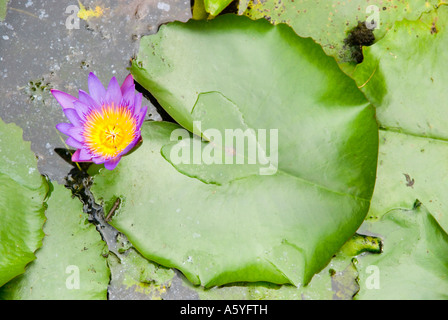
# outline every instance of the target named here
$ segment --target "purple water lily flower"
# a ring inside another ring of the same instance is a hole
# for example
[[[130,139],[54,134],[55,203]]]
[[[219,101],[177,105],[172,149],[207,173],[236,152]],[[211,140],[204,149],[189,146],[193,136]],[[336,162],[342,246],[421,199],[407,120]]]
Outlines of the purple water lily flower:
[[[104,164],[107,169],[112,170],[116,167],[122,156],[129,152],[141,139],[141,127],[147,111],[147,107],[141,107],[142,93],[135,93],[135,87],[132,75],[127,76],[120,88],[115,77],[112,77],[106,90],[94,74],[90,73],[88,79],[89,94],[79,89],[79,97],[76,98],[64,92],[52,88],[51,92],[62,107],[66,116],[71,123],[60,123],[55,127],[61,132],[68,136],[66,144],[77,149],[72,156],[72,162],[93,162],[97,164]]]

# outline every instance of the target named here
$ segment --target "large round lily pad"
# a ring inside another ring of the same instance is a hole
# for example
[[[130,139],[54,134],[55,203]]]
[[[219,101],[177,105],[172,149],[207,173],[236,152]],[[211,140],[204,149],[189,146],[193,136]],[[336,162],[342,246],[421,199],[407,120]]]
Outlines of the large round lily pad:
[[[353,234],[362,222],[368,210],[375,180],[378,140],[378,132],[373,109],[355,85],[322,50],[310,39],[299,38],[287,25],[273,26],[266,21],[254,21],[242,16],[224,15],[210,21],[175,22],[161,27],[157,34],[142,39],[139,55],[133,64],[132,72],[137,81],[151,92],[176,121],[195,135],[172,123],[145,123],[142,128],[143,145],[132,154],[126,157],[113,172],[99,172],[92,189],[98,200],[104,199],[107,213],[119,196],[121,203],[111,223],[126,235],[137,249],[146,257],[163,265],[179,269],[195,284],[209,286],[240,281],[267,281],[278,283],[304,284],[329,261],[332,256]],[[187,154],[188,147],[180,150],[176,140],[183,136],[183,143],[203,155],[212,155],[216,162],[186,156],[181,164],[176,156]],[[245,132],[246,143],[241,149],[225,139],[226,130]],[[250,142],[254,142],[258,157],[251,158]],[[223,164],[230,159],[234,164]]]

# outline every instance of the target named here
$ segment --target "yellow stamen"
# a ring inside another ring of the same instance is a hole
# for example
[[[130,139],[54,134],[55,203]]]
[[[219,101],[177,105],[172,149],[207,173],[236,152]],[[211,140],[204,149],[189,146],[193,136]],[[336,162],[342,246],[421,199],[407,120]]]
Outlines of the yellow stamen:
[[[85,129],[83,134],[86,143],[93,156],[100,156],[109,159],[116,157],[120,153],[134,140],[136,131],[136,121],[129,109],[121,106],[110,105],[103,105],[101,111],[93,109],[87,117],[84,125]]]

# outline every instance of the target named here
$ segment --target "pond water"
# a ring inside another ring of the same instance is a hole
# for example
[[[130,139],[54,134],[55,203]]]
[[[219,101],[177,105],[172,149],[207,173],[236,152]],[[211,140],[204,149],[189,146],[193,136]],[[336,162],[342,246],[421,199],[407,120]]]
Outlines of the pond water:
[[[74,1],[48,0],[44,1],[30,0],[13,0],[8,3],[6,19],[0,22],[0,75],[1,83],[0,118],[7,123],[13,122],[24,130],[24,140],[31,141],[31,147],[38,159],[38,166],[40,173],[49,177],[52,181],[63,183],[73,166],[64,160],[56,150],[60,148],[67,148],[64,142],[66,138],[54,127],[61,122],[67,122],[60,106],[50,93],[50,89],[54,88],[77,96],[79,88],[87,91],[87,76],[93,71],[106,86],[112,75],[121,83],[129,73],[130,59],[137,54],[139,41],[142,36],[155,33],[162,23],[175,20],[186,21],[191,17],[190,0],[114,0]],[[194,298],[193,292],[184,289],[179,274],[175,279],[165,298]],[[109,292],[109,299],[132,298],[137,299],[145,297],[136,293],[123,290],[118,282],[116,286],[112,283]],[[98,227],[110,247],[116,234],[110,226],[105,226],[103,219]],[[147,119],[162,120],[161,114],[148,99],[144,97],[143,104],[149,107]],[[85,13],[80,20],[77,16],[77,12]]]

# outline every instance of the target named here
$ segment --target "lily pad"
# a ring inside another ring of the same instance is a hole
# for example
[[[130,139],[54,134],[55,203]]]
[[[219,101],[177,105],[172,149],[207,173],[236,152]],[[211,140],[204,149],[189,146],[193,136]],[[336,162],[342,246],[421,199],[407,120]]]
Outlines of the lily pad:
[[[444,229],[448,231],[448,204],[446,200],[446,194],[448,190],[446,186],[446,177],[448,177],[448,167],[445,163],[448,156],[448,143],[444,141],[415,136],[380,129],[380,141],[378,171],[376,186],[373,196],[370,210],[367,218],[373,221],[379,220],[384,214],[393,209],[409,207],[417,199],[421,200]]]
[[[355,299],[384,299],[388,300],[397,299],[421,299],[428,300],[435,299],[446,300],[448,296],[448,235],[441,227],[429,211],[417,200],[413,209],[396,209],[387,213],[377,222],[369,222],[363,227],[380,235],[384,242],[384,249],[382,254],[376,255],[366,255],[359,258],[357,266],[359,273],[359,283],[361,288]]]
[[[35,258],[34,252],[41,246],[44,235],[42,228],[45,220],[46,198],[49,191],[48,182],[38,173],[36,157],[30,150],[30,143],[22,140],[23,131],[14,124],[6,124],[0,119],[0,238],[0,287],[4,284],[25,271],[25,266]]]
[[[353,75],[361,89],[376,107],[381,136],[380,143],[377,187],[374,193],[370,217],[377,218],[391,209],[409,206],[415,199],[419,199],[431,212],[444,229],[448,231],[448,206],[446,200],[446,179],[448,172],[446,157],[448,150],[448,125],[446,109],[447,92],[444,88],[448,78],[444,71],[448,66],[445,51],[439,49],[448,46],[448,6],[442,6],[432,12],[424,15],[417,21],[406,21],[397,22],[394,27],[381,41],[364,50],[365,61],[358,65]]]
[[[192,10],[193,18],[206,18],[208,15],[215,16],[222,12],[232,1],[233,0],[195,0],[194,3]]]
[[[25,273],[0,288],[0,298],[16,300],[36,299],[40,300],[89,299],[106,299],[110,273],[106,260],[107,248],[93,224],[88,221],[87,215],[83,213],[82,204],[78,199],[71,199],[71,192],[60,185],[54,185],[54,189],[48,202],[47,219],[44,228],[45,236],[42,247],[36,253],[37,259],[28,266]]]
[[[446,72],[448,53],[442,49],[448,45],[448,6],[441,6],[436,10],[424,15],[417,21],[404,20],[396,23],[391,31],[380,41],[374,45],[364,49],[364,62],[358,65],[352,76],[370,101],[377,107],[377,115],[380,126],[385,129],[418,136],[444,140],[448,139],[448,119],[445,105],[448,95],[445,86],[448,80],[448,76]]]
[[[0,0],[0,21],[3,21],[5,19],[7,12],[7,7],[9,0]]]
[[[169,114],[184,127],[198,134],[194,136],[174,123],[145,123],[142,129],[143,144],[112,172],[102,172],[96,177],[92,190],[96,198],[104,200],[107,212],[119,196],[122,204],[111,222],[147,258],[165,266],[180,269],[192,283],[210,286],[241,281],[266,281],[276,283],[306,284],[357,229],[363,220],[368,209],[375,179],[378,133],[373,109],[351,80],[338,67],[312,40],[299,38],[287,25],[273,26],[266,21],[255,21],[237,15],[224,15],[209,21],[191,21],[185,24],[175,22],[161,27],[157,34],[142,39],[139,55],[133,63],[132,72],[136,80],[153,94]],[[248,139],[258,139],[257,151],[272,156],[272,146],[278,143],[278,161],[272,161],[273,169],[269,174],[260,174],[260,163],[249,164],[245,148],[232,150],[233,164],[190,164],[178,163],[172,159],[173,134],[180,134],[202,153],[208,146],[227,159],[228,145],[212,139],[208,128],[224,134],[226,129],[248,131]],[[273,136],[262,142],[259,134],[251,135],[259,129],[278,130],[278,141]]]
[[[350,32],[356,28],[359,22],[363,23],[367,27],[365,31],[371,30],[376,40],[381,39],[393,25],[395,21],[406,19],[413,20],[418,19],[423,12],[428,12],[442,1],[436,0],[427,1],[417,0],[404,1],[398,0],[391,0],[387,1],[379,0],[326,1],[306,0],[299,1],[289,0],[256,0],[249,7],[244,14],[254,19],[265,18],[275,24],[280,23],[286,23],[292,27],[298,35],[305,37],[312,37],[317,43],[321,44],[326,53],[336,58],[339,63],[353,63],[357,58],[353,56],[358,53],[360,47],[346,41]]]

